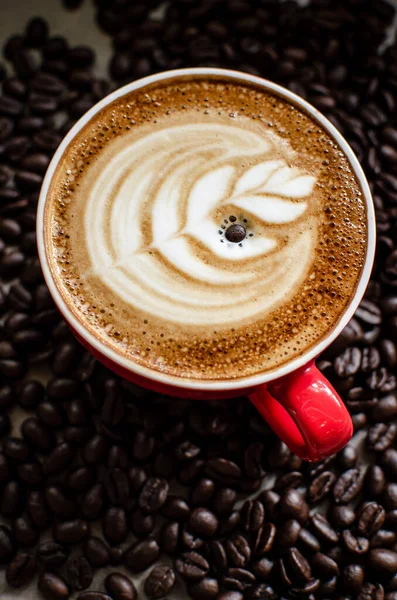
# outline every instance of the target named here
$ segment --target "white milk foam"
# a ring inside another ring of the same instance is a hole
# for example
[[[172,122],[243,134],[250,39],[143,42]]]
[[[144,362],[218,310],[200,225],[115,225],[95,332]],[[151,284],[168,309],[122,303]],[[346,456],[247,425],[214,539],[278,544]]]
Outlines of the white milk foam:
[[[258,133],[244,126],[244,120],[240,119],[241,125],[203,122],[166,126],[137,139],[126,134],[109,142],[97,159],[94,183],[83,188],[87,195],[84,219],[85,241],[92,265],[92,273],[117,297],[129,305],[170,322],[203,326],[225,325],[250,320],[257,314],[264,315],[295,292],[307,275],[312,262],[317,238],[315,209],[312,197],[317,178],[294,166],[294,154],[288,142],[270,133]],[[247,237],[240,244],[227,241],[223,228],[230,225],[230,214],[247,227]]]

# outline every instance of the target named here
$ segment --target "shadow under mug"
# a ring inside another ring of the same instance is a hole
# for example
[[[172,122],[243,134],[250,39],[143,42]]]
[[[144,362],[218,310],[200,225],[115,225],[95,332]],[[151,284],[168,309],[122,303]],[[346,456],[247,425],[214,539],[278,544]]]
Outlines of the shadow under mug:
[[[214,68],[192,68],[165,72],[150,76],[127,85],[115,91],[93,107],[77,122],[64,139],[51,161],[41,189],[37,217],[37,235],[39,255],[46,282],[57,306],[76,337],[97,359],[119,375],[141,386],[162,394],[188,399],[217,400],[246,395],[273,429],[292,451],[304,460],[318,461],[340,450],[350,439],[353,432],[352,421],[346,408],[337,393],[315,365],[314,360],[339,334],[353,315],[365,291],[369,279],[374,257],[375,245],[375,219],[373,202],[368,184],[359,162],[347,142],[337,130],[318,110],[290,91],[271,82],[249,74]],[[335,327],[306,353],[271,371],[235,380],[230,379],[210,381],[174,377],[137,364],[114,351],[89,332],[68,307],[61,294],[51,270],[44,232],[44,210],[52,177],[61,158],[76,135],[100,110],[123,95],[159,81],[173,78],[195,75],[219,76],[235,81],[252,83],[278,95],[301,109],[322,126],[336,142],[347,157],[358,180],[366,203],[367,219],[367,247],[365,261],[356,290],[344,312]]]

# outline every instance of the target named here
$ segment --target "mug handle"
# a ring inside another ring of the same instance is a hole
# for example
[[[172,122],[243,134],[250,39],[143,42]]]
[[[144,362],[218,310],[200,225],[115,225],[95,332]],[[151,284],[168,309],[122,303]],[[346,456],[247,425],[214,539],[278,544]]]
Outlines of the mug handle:
[[[312,361],[294,372],[255,389],[249,397],[257,409],[275,432],[296,455],[305,460],[312,462],[319,461],[335,453],[344,447],[351,437],[353,432],[353,425],[349,414],[344,404],[338,394]]]

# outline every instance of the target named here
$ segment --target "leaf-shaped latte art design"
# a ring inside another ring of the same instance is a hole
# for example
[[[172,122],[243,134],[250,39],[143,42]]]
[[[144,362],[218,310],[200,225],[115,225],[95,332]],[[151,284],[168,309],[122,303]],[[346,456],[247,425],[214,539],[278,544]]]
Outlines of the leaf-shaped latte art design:
[[[123,136],[113,141],[113,160],[103,160],[97,182],[88,200],[85,217],[86,239],[94,273],[124,301],[145,311],[176,322],[195,325],[226,324],[251,318],[255,314],[264,313],[286,298],[306,275],[311,264],[311,254],[316,238],[315,218],[308,210],[315,183],[314,177],[287,163],[278,147],[276,138],[263,136],[243,127],[208,122],[165,128],[130,142]],[[220,238],[218,230],[226,215],[244,215],[252,225],[254,234],[239,245]],[[277,227],[289,228],[286,239],[286,232],[279,238]],[[295,227],[299,221],[299,236]]]

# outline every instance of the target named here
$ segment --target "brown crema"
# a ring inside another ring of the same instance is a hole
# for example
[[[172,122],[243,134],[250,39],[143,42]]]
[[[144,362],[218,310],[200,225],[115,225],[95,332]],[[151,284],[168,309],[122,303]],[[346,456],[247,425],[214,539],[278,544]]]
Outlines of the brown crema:
[[[161,81],[123,96],[96,114],[69,145],[58,165],[49,190],[45,211],[46,249],[54,279],[62,297],[77,319],[107,346],[137,364],[178,377],[205,380],[230,380],[267,372],[304,354],[336,326],[356,290],[366,256],[367,216],[362,192],[347,157],[326,131],[298,107],[252,83],[198,75]]]

